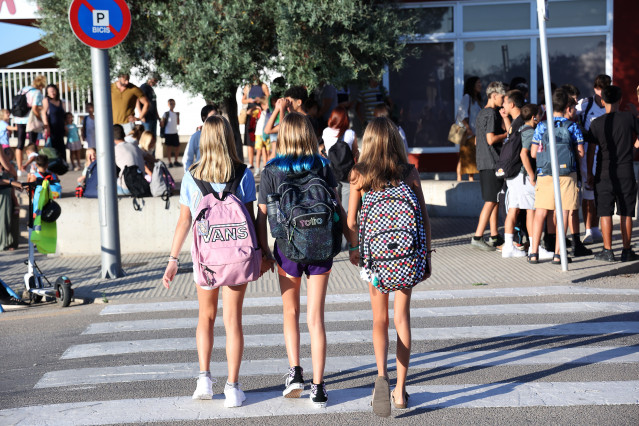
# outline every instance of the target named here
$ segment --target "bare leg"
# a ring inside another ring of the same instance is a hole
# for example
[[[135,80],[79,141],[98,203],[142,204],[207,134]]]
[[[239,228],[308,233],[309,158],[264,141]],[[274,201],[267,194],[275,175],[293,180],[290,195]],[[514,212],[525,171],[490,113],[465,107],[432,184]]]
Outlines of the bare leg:
[[[17,149],[16,148],[15,153],[17,168],[18,171],[22,171],[23,170],[23,166],[22,164],[23,162],[22,149]]]
[[[457,181],[462,181],[461,164],[461,155],[457,162],[456,171],[457,177]]]
[[[288,358],[290,367],[300,366],[300,331],[299,326],[300,304],[300,290],[301,278],[289,276],[281,267],[278,267],[279,280],[283,304],[283,329]]]
[[[248,284],[246,284],[231,287],[227,286],[223,287],[223,317],[226,335],[226,349],[228,372],[228,383],[234,383],[238,382],[240,366],[242,358],[244,346],[244,341],[242,325],[242,311],[244,295]]]
[[[529,237],[532,238],[534,225],[535,210],[527,210],[526,213],[526,226]]]
[[[570,211],[566,210],[562,210],[563,220],[564,238],[569,224]],[[560,240],[559,235],[557,235],[555,243],[555,254],[560,254]]]
[[[369,283],[369,292],[371,300],[371,305],[373,313],[373,345],[378,371],[378,376],[388,377],[387,367],[388,347],[389,343],[388,336],[389,319],[388,308],[388,294],[384,294],[378,291],[373,285]]]
[[[491,236],[495,236],[498,235],[498,220],[499,212],[498,203],[493,203],[494,207],[491,213],[490,218],[490,226]]]
[[[504,225],[504,232],[507,234],[512,234],[514,233],[514,229],[517,217],[519,213],[519,209],[517,208],[511,208],[510,210],[509,208],[507,215]]]
[[[621,216],[620,219],[621,219],[620,224],[622,239],[624,249],[631,249],[632,227],[632,217],[626,216]]]
[[[249,165],[252,166],[254,165],[254,154],[255,148],[251,146],[249,146],[247,150],[248,152],[248,157]]]
[[[198,323],[196,331],[196,342],[200,371],[209,371],[210,367],[210,362],[214,337],[213,333],[216,314],[219,289],[209,290],[205,290],[197,285],[197,291],[199,307]]]
[[[410,302],[412,289],[395,291],[394,310],[394,322],[397,335],[397,343],[396,354],[397,360],[396,364],[397,370],[397,378],[394,396],[396,403],[400,404],[404,403],[405,386],[411,351],[411,336],[410,313]]]
[[[612,242],[612,216],[601,216],[601,227],[603,242],[604,249],[610,250]]]
[[[533,232],[531,235],[531,253],[538,253],[541,235],[543,230],[544,222],[546,222],[546,218],[548,210],[539,208],[535,210],[533,225]]]
[[[478,224],[475,235],[477,237],[481,237],[483,234],[488,224],[489,220],[492,220],[492,215],[498,203],[492,202],[485,202],[485,203],[480,214]],[[492,229],[492,222],[491,227]]]
[[[324,309],[326,292],[330,271],[320,275],[312,275],[308,278],[307,287],[307,323],[311,339],[311,350],[313,369],[313,383],[318,384],[322,384],[326,358],[326,336],[324,324]]]

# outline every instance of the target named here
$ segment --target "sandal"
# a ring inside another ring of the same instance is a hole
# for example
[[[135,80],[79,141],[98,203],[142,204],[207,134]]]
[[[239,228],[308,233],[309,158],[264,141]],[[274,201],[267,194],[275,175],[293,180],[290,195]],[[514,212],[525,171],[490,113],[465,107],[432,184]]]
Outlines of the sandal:
[[[536,253],[530,253],[528,256],[528,263],[533,264],[538,264],[539,260],[539,254],[538,252]]]
[[[381,417],[388,417],[391,415],[390,398],[390,392],[389,379],[386,377],[378,376],[375,382],[375,387],[373,391],[373,395],[372,399],[371,404],[373,408],[373,412],[377,415]]]
[[[395,402],[394,392],[392,393],[391,394],[391,398],[393,405],[396,409],[407,409],[408,407],[409,394],[406,392],[404,392],[404,402],[403,404],[399,404]]]
[[[555,254],[553,255],[552,264],[557,265],[561,265],[561,258],[559,254]],[[567,263],[571,263],[572,261],[573,260],[569,257],[567,257]]]

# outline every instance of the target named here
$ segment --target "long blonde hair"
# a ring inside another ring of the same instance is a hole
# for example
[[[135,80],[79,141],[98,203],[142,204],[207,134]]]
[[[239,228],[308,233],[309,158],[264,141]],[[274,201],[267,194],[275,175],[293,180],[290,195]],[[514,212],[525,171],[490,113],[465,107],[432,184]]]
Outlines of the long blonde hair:
[[[351,175],[352,180],[358,173],[360,178],[350,182],[355,184],[365,192],[372,190],[377,191],[383,190],[389,181],[394,187],[399,184],[405,177],[408,165],[407,156],[400,133],[396,125],[389,119],[385,117],[375,117],[367,126],[363,137],[361,154],[358,162],[353,168],[357,173]]]
[[[235,144],[235,139],[229,122],[222,116],[209,116],[205,121],[201,132],[199,149],[200,151],[200,160],[191,166],[190,171],[195,178],[203,181],[217,183],[226,183],[233,179],[234,169],[234,165],[241,163],[237,155]]]
[[[285,116],[280,125],[278,134],[277,145],[277,155],[282,156],[299,157],[319,154],[318,142],[311,123],[307,116],[296,112],[291,112]]]
[[[148,131],[144,131],[141,135],[139,139],[139,147],[144,151],[149,152],[151,151],[153,146],[155,146],[156,142],[156,138],[154,134],[152,132]]]

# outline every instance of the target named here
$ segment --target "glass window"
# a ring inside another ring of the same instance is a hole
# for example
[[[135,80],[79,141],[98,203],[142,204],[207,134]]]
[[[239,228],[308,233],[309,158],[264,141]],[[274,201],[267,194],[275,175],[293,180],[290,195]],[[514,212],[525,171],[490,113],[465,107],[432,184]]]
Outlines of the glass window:
[[[428,8],[412,8],[402,9],[402,12],[418,18],[417,34],[423,34],[442,33],[453,32],[453,7],[432,7]]]
[[[464,6],[463,13],[463,31],[490,31],[505,30],[530,29],[530,4],[525,3],[511,4],[505,4],[486,5],[470,6]]]
[[[406,135],[409,147],[453,147],[454,145],[447,141],[448,130],[454,119],[454,43],[420,44],[421,54],[419,58],[411,58],[406,60],[404,68],[399,72],[390,72],[390,95],[394,104],[394,112]]]
[[[573,1],[564,1],[550,2],[548,6],[549,18],[547,25],[548,28],[587,26],[605,26],[607,23],[607,13],[606,0],[581,0],[577,2]]]
[[[575,85],[581,93],[581,97],[589,96],[592,92],[593,83],[596,76],[600,74],[605,74],[606,44],[606,36],[567,37],[557,37],[548,39],[549,64],[552,83],[558,86],[569,83]],[[539,87],[543,86],[543,78],[541,68],[541,50],[537,62]],[[543,102],[541,91],[538,97],[538,102]]]
[[[530,73],[530,42],[527,38],[519,40],[468,41],[464,43],[464,82],[468,77],[475,76],[481,77],[484,89],[492,81],[501,81],[508,86],[513,79],[517,78],[521,81],[528,82]]]

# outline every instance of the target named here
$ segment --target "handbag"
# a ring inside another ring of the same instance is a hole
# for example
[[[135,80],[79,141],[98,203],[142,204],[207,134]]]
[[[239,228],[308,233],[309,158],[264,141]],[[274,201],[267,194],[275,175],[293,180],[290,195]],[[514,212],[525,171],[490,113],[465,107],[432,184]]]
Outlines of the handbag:
[[[451,125],[448,136],[448,141],[454,144],[458,145],[462,143],[465,139],[466,131],[466,127],[462,125],[461,126],[457,123],[456,119],[455,122]],[[467,115],[470,121],[470,109],[472,101],[469,97],[469,103]]]
[[[246,124],[247,118],[247,109],[243,108],[244,109],[241,109],[239,114],[238,116],[238,120],[239,124]]]
[[[29,115],[26,127],[26,131],[29,132],[34,132],[39,133],[43,131],[44,129],[44,124],[41,119],[37,116],[31,111]]]

